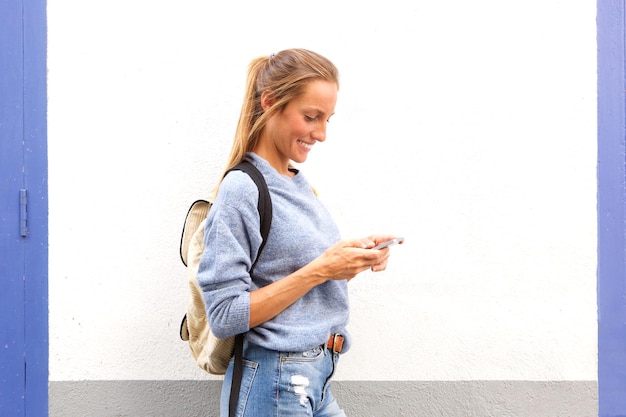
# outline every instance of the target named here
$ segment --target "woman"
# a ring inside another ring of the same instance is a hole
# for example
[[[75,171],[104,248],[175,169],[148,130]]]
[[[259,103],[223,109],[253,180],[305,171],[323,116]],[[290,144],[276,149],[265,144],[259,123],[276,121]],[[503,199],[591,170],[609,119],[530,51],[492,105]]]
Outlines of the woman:
[[[361,239],[341,240],[337,227],[301,172],[294,168],[290,162],[303,163],[317,142],[325,142],[328,119],[334,114],[338,88],[338,71],[330,61],[316,53],[301,49],[291,49],[254,60],[250,63],[244,100],[227,170],[244,159],[250,160],[263,174],[271,195],[273,214],[269,236],[251,277],[250,270],[261,244],[257,206],[258,195],[256,186],[248,175],[239,171],[228,173],[218,186],[214,205],[208,215],[205,236],[212,244],[206,246],[198,273],[211,329],[217,337],[225,338],[245,332],[244,356],[245,363],[238,405],[238,416],[263,417],[276,415],[345,416],[330,392],[330,380],[340,355],[350,349],[351,339],[346,327],[349,314],[347,282],[363,270],[382,271],[386,266],[390,249],[374,250],[370,249],[393,236],[372,236]],[[222,389],[221,415],[227,415],[233,364],[231,360]]]

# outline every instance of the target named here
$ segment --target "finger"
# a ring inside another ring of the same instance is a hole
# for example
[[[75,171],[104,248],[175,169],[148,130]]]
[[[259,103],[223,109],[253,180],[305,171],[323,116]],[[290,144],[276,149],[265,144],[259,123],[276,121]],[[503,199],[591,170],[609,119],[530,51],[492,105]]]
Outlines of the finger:
[[[374,272],[380,272],[386,270],[388,262],[388,261],[386,258],[383,262],[376,264],[371,267],[371,271]]]
[[[361,241],[365,244],[365,248],[369,249],[370,248],[374,247],[377,243],[373,240],[371,238],[367,237],[368,238],[362,238]]]
[[[365,249],[369,247],[373,247],[374,243],[370,240],[366,238],[361,238],[363,239],[349,239],[344,241],[344,247],[350,247],[354,248]]]
[[[371,270],[374,272],[379,272],[385,270],[391,253],[389,247],[376,251],[372,251],[379,255],[372,265]]]
[[[398,236],[392,235],[372,235],[368,237],[369,239],[375,242],[375,245],[391,240],[397,237]]]

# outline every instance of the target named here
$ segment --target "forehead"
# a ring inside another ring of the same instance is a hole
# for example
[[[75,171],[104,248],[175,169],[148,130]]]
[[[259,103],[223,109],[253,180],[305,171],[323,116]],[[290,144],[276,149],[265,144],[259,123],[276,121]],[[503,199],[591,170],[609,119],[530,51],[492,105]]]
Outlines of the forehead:
[[[317,108],[322,111],[328,113],[334,112],[334,108],[337,100],[338,87],[336,83],[324,80],[313,80],[307,84],[302,95],[301,95],[293,101],[299,105],[313,107]]]

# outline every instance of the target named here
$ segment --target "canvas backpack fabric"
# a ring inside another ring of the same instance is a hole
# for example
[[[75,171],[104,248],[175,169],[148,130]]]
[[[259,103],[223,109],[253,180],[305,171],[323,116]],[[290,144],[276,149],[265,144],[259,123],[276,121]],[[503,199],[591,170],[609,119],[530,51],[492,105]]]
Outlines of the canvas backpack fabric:
[[[212,202],[202,199],[193,202],[186,216],[181,237],[180,248],[180,257],[187,270],[187,276],[190,295],[190,299],[180,327],[180,336],[182,340],[188,341],[192,356],[200,368],[213,375],[224,375],[235,349],[235,336],[224,339],[218,338],[211,332],[207,317],[201,289],[197,280],[197,273],[201,257],[205,247],[204,242],[204,232],[207,215],[212,206]],[[244,161],[228,171],[239,170],[246,172],[254,181],[259,191],[259,199],[258,208],[261,226],[262,244],[258,252],[257,260],[266,242],[271,224],[272,212],[269,191],[262,175],[254,165],[245,159]],[[256,259],[251,267],[251,275],[256,264]]]

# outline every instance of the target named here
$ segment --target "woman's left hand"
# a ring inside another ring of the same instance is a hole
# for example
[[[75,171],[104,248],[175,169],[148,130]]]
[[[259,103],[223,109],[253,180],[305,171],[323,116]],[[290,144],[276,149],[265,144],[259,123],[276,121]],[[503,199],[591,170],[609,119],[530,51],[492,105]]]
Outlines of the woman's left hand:
[[[380,244],[396,238],[396,236],[390,235],[371,235],[366,238],[362,239],[363,243],[365,244],[367,249],[371,249],[375,247]],[[389,257],[389,253],[388,253],[383,257],[383,261],[377,264],[371,266],[371,272],[380,272],[386,269]],[[390,249],[388,247],[378,250],[389,252]],[[397,243],[401,244],[405,241],[403,240]]]

